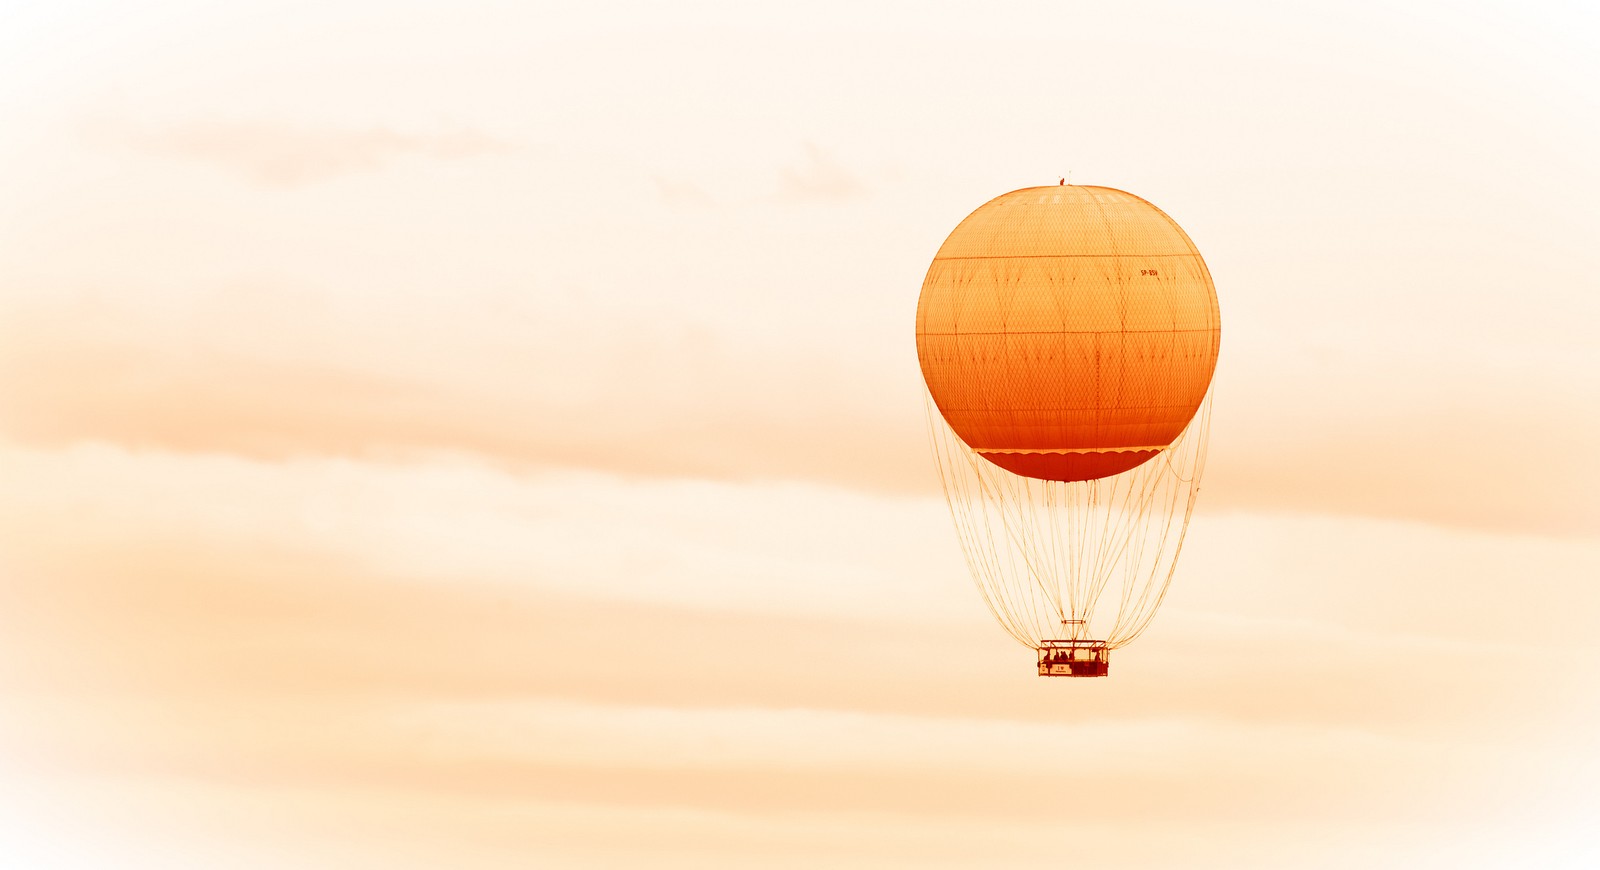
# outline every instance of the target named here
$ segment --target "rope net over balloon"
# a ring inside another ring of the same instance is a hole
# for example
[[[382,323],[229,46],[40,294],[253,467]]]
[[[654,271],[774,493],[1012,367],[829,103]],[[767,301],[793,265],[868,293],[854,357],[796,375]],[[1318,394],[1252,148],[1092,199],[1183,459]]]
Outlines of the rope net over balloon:
[[[983,458],[956,435],[929,396],[927,410],[932,445],[943,488],[970,572],[988,607],[1007,632],[1024,645],[1039,650],[1045,640],[1103,640],[1111,650],[1131,642],[1147,628],[1170,585],[1200,487],[1209,436],[1211,397],[1209,393],[1179,438],[1149,460],[1122,473],[1086,481],[1044,480],[1013,474]]]

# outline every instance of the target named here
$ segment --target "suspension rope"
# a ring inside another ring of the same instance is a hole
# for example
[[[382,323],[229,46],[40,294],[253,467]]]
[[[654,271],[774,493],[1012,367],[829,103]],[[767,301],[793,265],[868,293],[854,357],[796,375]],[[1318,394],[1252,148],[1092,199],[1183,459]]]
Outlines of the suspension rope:
[[[1175,442],[1139,466],[1108,478],[1078,482],[1038,480],[1006,472],[966,446],[946,423],[929,396],[926,402],[932,449],[949,510],[970,573],[988,610],[1007,632],[1024,645],[1037,650],[1048,639],[1104,639],[1109,650],[1130,643],[1145,630],[1168,592],[1198,494],[1207,452],[1211,404],[1209,393],[1195,417]]]

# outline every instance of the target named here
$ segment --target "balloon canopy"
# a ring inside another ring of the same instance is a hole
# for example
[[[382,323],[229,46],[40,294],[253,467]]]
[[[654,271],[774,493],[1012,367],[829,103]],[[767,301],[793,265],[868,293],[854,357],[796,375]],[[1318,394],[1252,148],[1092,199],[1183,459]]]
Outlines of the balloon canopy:
[[[1049,481],[1087,481],[1126,472],[1157,455],[1179,437],[1207,395],[1220,346],[1220,317],[1215,289],[1205,263],[1186,233],[1161,210],[1133,194],[1103,186],[1052,186],[1021,189],[997,197],[975,210],[951,232],[932,262],[919,295],[916,336],[919,361],[933,401],[953,432],[982,458],[1014,474]]]

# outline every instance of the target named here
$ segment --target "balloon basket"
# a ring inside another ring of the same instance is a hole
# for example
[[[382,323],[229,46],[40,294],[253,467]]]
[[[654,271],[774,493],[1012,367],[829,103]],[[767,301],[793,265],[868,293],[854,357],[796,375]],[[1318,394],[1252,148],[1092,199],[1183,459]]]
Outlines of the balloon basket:
[[[1105,641],[1083,640],[1044,640],[1038,648],[1038,675],[1054,677],[1108,677],[1108,659],[1109,649]]]

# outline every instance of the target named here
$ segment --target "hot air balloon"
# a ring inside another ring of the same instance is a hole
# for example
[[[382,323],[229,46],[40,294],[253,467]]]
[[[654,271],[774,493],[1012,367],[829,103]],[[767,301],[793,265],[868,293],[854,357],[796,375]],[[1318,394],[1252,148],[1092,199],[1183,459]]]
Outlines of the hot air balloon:
[[[1212,278],[1197,248],[1177,223],[1145,199],[1111,187],[1063,185],[1012,190],[978,207],[950,233],[931,263],[919,296],[916,325],[917,351],[929,398],[929,423],[937,466],[968,568],[992,614],[1014,638],[1036,651],[1041,676],[1106,676],[1109,652],[1134,640],[1147,627],[1169,588],[1200,487],[1208,438],[1211,382],[1220,347],[1220,314]]]

